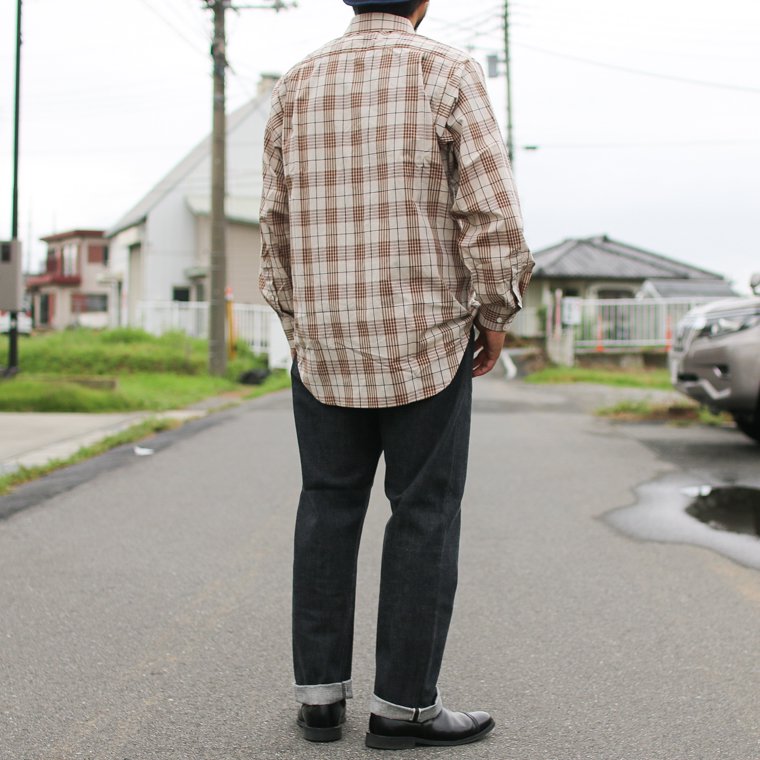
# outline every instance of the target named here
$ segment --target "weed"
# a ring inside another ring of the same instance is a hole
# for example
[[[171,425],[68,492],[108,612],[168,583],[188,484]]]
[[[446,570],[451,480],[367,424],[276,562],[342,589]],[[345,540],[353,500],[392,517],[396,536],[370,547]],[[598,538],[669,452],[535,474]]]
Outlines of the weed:
[[[622,387],[630,387],[672,390],[672,386],[668,372],[664,370],[642,370],[638,371],[607,369],[592,369],[576,367],[549,367],[526,376],[525,381],[531,383],[592,383]]]

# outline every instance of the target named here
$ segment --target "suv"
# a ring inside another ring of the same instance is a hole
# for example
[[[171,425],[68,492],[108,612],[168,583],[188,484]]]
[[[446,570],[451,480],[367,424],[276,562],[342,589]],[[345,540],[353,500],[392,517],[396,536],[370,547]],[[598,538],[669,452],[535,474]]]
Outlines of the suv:
[[[760,443],[760,292],[760,274],[755,274],[751,281],[756,297],[721,300],[697,307],[691,311],[678,323],[670,361],[671,381],[678,390],[714,410],[727,411],[733,416],[739,428],[750,437]]]

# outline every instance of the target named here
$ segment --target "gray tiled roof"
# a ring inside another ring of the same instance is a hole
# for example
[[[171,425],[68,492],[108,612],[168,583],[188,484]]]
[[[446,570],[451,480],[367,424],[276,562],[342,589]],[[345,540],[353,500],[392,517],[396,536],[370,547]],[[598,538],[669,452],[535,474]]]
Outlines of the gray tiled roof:
[[[721,275],[610,239],[606,236],[598,236],[590,238],[566,240],[557,245],[535,252],[536,267],[534,277],[553,278],[642,280],[654,278],[679,279],[722,279]]]
[[[649,280],[648,284],[660,297],[670,298],[696,296],[715,297],[730,297],[738,295],[726,280],[706,279],[693,279],[685,280]]]

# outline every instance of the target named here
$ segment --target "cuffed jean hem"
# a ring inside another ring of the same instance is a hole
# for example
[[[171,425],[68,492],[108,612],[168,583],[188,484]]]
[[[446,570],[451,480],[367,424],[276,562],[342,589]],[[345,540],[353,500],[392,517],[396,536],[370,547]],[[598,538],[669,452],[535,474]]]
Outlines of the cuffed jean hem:
[[[323,705],[330,704],[341,701],[343,699],[349,699],[353,697],[352,690],[352,680],[328,684],[308,685],[303,685],[295,684],[295,697],[297,702],[308,705]]]
[[[390,703],[373,694],[370,704],[370,712],[384,718],[414,722],[421,722],[433,719],[442,711],[442,702],[440,694],[438,692],[435,704],[421,708],[413,708]]]

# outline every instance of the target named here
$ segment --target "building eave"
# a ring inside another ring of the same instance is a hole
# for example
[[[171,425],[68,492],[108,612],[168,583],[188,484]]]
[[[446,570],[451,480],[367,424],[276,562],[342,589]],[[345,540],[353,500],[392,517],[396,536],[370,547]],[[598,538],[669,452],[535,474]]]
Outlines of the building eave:
[[[69,239],[82,238],[93,238],[102,239],[105,234],[104,230],[86,229],[74,229],[41,237],[40,240],[48,243],[57,242]]]
[[[111,239],[115,237],[119,234],[125,231],[145,224],[147,220],[147,215],[146,215],[138,219],[133,220],[120,226],[115,227],[106,231],[105,236],[107,239]]]

